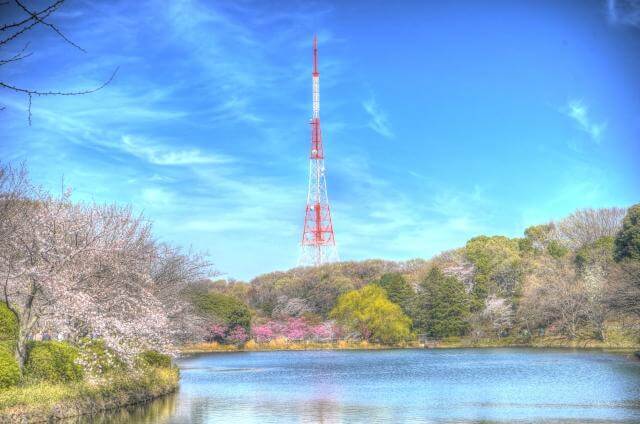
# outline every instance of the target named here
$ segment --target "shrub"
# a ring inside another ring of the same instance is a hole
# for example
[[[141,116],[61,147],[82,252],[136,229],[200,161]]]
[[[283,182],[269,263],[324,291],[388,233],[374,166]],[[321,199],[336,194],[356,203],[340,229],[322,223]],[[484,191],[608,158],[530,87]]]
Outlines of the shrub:
[[[7,307],[4,303],[0,303],[0,342],[11,341],[16,340],[18,331],[17,322],[15,316]]]
[[[101,339],[96,339],[84,338],[79,343],[79,362],[83,367],[86,372],[94,376],[102,375],[116,371],[121,371],[125,369],[126,365],[117,355],[113,350],[109,349]]]
[[[0,389],[2,389],[17,385],[20,379],[20,370],[18,364],[13,355],[9,352],[0,349]]]
[[[78,381],[83,378],[83,368],[76,362],[79,354],[77,349],[67,343],[54,341],[49,341],[45,342],[35,342],[30,346],[25,367],[25,374],[29,379],[40,380],[45,380],[51,382],[65,382]]]
[[[155,368],[171,368],[171,357],[153,350],[148,350],[139,354],[138,359],[138,364],[142,366],[150,367]]]
[[[556,259],[560,259],[565,256],[568,252],[569,250],[565,247],[561,245],[558,241],[554,240],[551,240],[547,246],[547,250],[548,254]]]

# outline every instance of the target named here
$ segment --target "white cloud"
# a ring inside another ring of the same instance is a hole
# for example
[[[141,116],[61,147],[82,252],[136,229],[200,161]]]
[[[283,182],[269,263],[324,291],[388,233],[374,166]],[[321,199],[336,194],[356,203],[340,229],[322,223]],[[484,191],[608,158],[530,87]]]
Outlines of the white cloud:
[[[386,115],[380,108],[375,99],[372,97],[361,104],[370,117],[368,124],[369,128],[386,138],[390,139],[395,137],[390,124]]]
[[[588,107],[580,100],[570,100],[563,110],[566,115],[574,120],[577,124],[579,129],[583,131],[589,135],[591,139],[597,143],[601,141],[602,135],[607,126],[607,122],[594,122],[589,115]]]
[[[128,135],[121,137],[121,148],[126,152],[156,165],[187,165],[228,163],[232,161],[230,157],[218,154],[204,153],[195,148],[184,150],[173,150],[164,145],[152,144],[145,140]]]

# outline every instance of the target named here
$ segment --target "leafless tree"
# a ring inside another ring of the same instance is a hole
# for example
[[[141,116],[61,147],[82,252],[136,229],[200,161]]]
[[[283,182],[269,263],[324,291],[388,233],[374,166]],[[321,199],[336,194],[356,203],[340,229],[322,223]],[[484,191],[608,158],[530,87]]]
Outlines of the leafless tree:
[[[626,209],[620,208],[611,208],[593,209],[589,208],[578,210],[555,224],[556,236],[564,245],[573,249],[577,249],[581,247],[594,242],[602,237],[614,237],[621,227],[622,221],[626,213]]]
[[[15,20],[8,22],[0,23],[0,33],[2,37],[0,41],[0,66],[14,65],[32,55],[29,42],[24,42],[20,47],[16,47],[30,31],[37,27],[45,27],[51,30],[68,45],[83,52],[87,51],[67,37],[55,24],[51,23],[50,19],[66,0],[57,0],[43,8],[35,10],[27,6],[20,0],[14,0],[11,2],[7,1],[0,3],[0,12],[5,16],[9,15],[8,10],[13,5],[17,12]],[[25,95],[27,99],[28,122],[31,126],[32,97],[37,96],[71,96],[82,95],[96,92],[112,82],[117,72],[117,67],[103,83],[96,87],[75,91],[53,90],[43,90],[30,87],[19,86],[6,81],[0,81],[0,89],[11,91]],[[5,106],[0,106],[0,111],[4,110]]]
[[[640,317],[640,261],[626,261],[612,268],[611,275],[612,287],[608,292],[607,301],[615,310],[624,314]]]
[[[575,269],[570,263],[546,258],[532,273],[525,278],[522,300],[519,306],[518,315],[525,328],[531,332],[539,328],[555,328],[560,333],[572,339],[577,337],[579,328],[588,321],[589,298],[583,282],[576,274]]]

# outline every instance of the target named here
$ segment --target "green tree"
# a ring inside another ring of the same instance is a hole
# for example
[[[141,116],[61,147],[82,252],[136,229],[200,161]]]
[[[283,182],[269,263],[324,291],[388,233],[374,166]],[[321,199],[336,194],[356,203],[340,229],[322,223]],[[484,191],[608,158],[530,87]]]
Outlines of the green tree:
[[[615,239],[614,257],[616,261],[621,261],[625,259],[640,260],[640,204],[636,204],[629,208],[625,217],[623,220],[622,228],[618,233]]]
[[[402,275],[398,273],[386,273],[382,277],[373,283],[383,288],[387,294],[389,300],[399,305],[406,314],[409,311],[411,302],[415,294],[414,290]]]
[[[384,289],[376,285],[367,285],[361,289],[348,292],[339,297],[336,305],[329,315],[351,331],[357,331],[365,340],[386,343],[394,343],[409,339],[411,335],[410,329],[411,321],[403,312],[399,306],[389,300]]]
[[[198,290],[189,294],[189,297],[199,313],[204,315],[211,320],[222,322],[230,328],[240,326],[249,331],[251,319],[251,314],[247,305],[234,297],[214,292],[206,292]]]
[[[420,285],[420,290],[416,298],[413,310],[414,328],[432,337],[443,337],[464,335],[469,329],[470,302],[462,282],[452,276],[445,276],[439,268],[433,267]]]
[[[520,255],[520,242],[516,239],[512,239],[502,236],[481,236],[470,239],[465,245],[465,256],[474,264],[476,271],[474,278],[475,283],[472,292],[472,310],[480,310],[484,305],[484,301],[489,292],[499,291],[505,296],[511,296],[518,288],[522,275],[522,261]]]

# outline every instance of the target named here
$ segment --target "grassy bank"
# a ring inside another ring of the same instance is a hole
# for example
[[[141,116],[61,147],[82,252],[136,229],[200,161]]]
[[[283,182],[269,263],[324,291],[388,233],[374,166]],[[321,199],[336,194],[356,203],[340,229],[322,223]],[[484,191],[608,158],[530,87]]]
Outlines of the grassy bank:
[[[345,341],[347,340],[333,342],[287,341],[281,339],[277,339],[269,342],[261,343],[250,341],[243,346],[215,343],[217,342],[193,344],[182,347],[181,352],[186,354],[191,353],[220,352],[251,351],[268,351],[289,350],[293,351],[308,350],[347,350],[370,349],[409,348],[415,348],[423,346],[417,342],[409,342],[392,345],[388,345],[376,343],[370,343],[366,341]]]
[[[81,381],[76,383],[58,384],[44,382],[32,385],[15,387],[0,391],[0,423],[21,422],[47,422],[60,419],[104,411],[151,400],[174,391],[178,387],[179,373],[177,368],[150,368],[134,372],[114,375],[108,379],[98,382]]]
[[[636,339],[625,337],[613,337],[605,341],[596,340],[591,338],[581,338],[569,339],[562,337],[554,337],[549,336],[525,339],[512,337],[476,339],[461,337],[452,337],[426,343],[415,341],[389,345],[359,341],[315,342],[306,341],[294,342],[279,339],[264,343],[248,342],[243,346],[215,343],[202,343],[184,346],[181,350],[184,354],[194,353],[217,352],[251,351],[304,350],[348,350],[371,349],[408,348],[472,348],[516,347],[555,348],[590,348],[640,350],[640,344]]]

